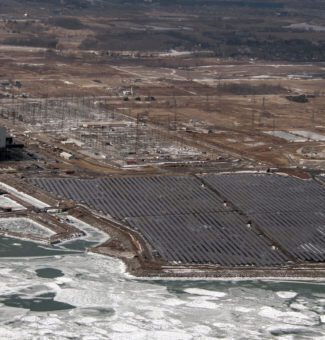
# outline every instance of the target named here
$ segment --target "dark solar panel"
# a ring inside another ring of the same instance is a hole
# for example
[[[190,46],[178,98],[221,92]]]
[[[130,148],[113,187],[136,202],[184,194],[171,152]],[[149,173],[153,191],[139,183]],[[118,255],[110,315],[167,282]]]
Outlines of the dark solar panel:
[[[283,263],[291,259],[317,261],[325,261],[325,191],[323,186],[315,181],[271,174],[242,174],[212,174],[197,178],[189,176],[167,176],[112,178],[104,178],[91,180],[69,179],[33,179],[31,182],[48,191],[60,196],[78,201],[128,224],[139,231],[165,260],[186,263],[212,263],[226,266],[243,265],[269,266]],[[247,227],[248,220],[253,221],[252,228]],[[224,206],[224,201],[229,202],[228,206]]]
[[[301,260],[320,261],[325,261],[325,187],[313,180],[304,180],[293,177],[271,174],[244,174],[207,175],[201,178],[211,188],[243,212],[260,227],[264,234],[273,240],[294,257]]]
[[[152,217],[130,218],[127,221],[131,227],[138,229],[148,240],[153,247],[168,261],[179,261],[185,263],[205,263],[218,264],[226,266],[251,265],[266,266],[283,264],[288,258],[279,251],[271,249],[271,244],[263,236],[259,236],[255,231],[247,227],[246,219],[235,212],[215,212],[217,213],[175,215]]]

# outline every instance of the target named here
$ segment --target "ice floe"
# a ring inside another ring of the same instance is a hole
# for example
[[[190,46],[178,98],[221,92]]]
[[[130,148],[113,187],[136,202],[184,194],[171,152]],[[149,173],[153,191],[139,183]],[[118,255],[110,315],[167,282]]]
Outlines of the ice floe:
[[[200,295],[205,296],[209,296],[219,298],[226,296],[227,294],[223,292],[213,291],[208,290],[204,289],[196,288],[187,288],[189,289],[185,289],[184,291],[190,294]]]
[[[278,291],[280,292],[276,292],[276,295],[283,299],[291,299],[297,296],[298,294],[296,292],[292,292]]]
[[[261,308],[260,312],[258,313],[260,316],[272,319],[278,322],[282,322],[295,325],[301,325],[310,326],[315,325],[319,323],[319,317],[316,313],[310,312],[308,314],[306,313],[291,311],[285,311],[285,312],[274,308],[272,307],[266,306]]]

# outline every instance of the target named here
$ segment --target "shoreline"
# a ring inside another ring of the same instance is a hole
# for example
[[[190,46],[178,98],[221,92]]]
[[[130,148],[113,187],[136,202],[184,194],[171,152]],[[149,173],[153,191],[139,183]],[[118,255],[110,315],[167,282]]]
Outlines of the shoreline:
[[[303,263],[299,265],[276,267],[253,267],[248,268],[242,267],[219,267],[216,265],[209,265],[209,268],[204,268],[205,265],[183,265],[167,267],[156,262],[146,261],[134,252],[132,257],[128,256],[130,252],[119,252],[103,244],[96,247],[89,249],[88,252],[95,254],[111,257],[122,261],[125,267],[125,274],[135,279],[144,280],[200,280],[243,280],[283,280],[288,281],[297,280],[320,281],[325,281],[325,263],[313,264],[309,264]]]
[[[197,265],[196,267],[189,265],[171,266],[167,268],[164,266],[153,268],[148,268],[148,266],[157,266],[157,263],[141,261],[135,252],[125,251],[118,252],[105,244],[112,239],[110,238],[103,243],[77,253],[81,253],[108,257],[120,261],[124,275],[132,279],[144,281],[158,281],[162,280],[173,281],[181,281],[183,280],[190,281],[256,281],[260,280],[267,281],[304,281],[321,283],[325,281],[325,264],[310,264],[294,265],[291,267],[279,267],[261,268],[255,267],[247,268],[239,267],[233,268],[229,267],[217,268],[217,266],[209,265],[210,268],[201,268],[206,265]],[[48,245],[47,243],[24,236],[9,234],[4,234],[0,236],[14,239],[32,242],[42,245]],[[1,257],[0,259],[9,259],[13,257]],[[58,244],[65,244],[68,241],[64,241]],[[264,273],[264,275],[256,275],[259,273]],[[138,262],[136,267],[134,262]],[[97,250],[101,247],[101,251]],[[40,257],[34,256],[30,258]],[[270,275],[265,274],[269,272]]]

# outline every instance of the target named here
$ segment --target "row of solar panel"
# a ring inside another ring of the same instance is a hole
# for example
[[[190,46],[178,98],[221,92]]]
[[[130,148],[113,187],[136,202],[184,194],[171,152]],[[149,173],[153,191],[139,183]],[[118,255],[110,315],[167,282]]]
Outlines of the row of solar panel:
[[[122,178],[89,180],[67,179],[36,179],[32,182],[55,194],[81,202],[85,202],[95,208],[118,219],[122,219],[127,216],[152,216],[173,214],[197,213],[219,211],[226,211],[221,198],[216,195],[210,190],[201,185],[200,181],[193,177],[171,177],[152,177]]]
[[[210,187],[219,193],[225,200],[229,200],[259,226],[263,233],[273,240],[284,249],[292,256],[301,260],[314,261],[325,261],[325,188],[314,180],[303,180],[292,177],[279,175],[253,174],[237,174],[215,175],[202,176],[202,180]]]
[[[325,211],[325,189],[315,181],[311,180],[303,180],[293,177],[272,174],[249,174],[245,173],[243,174],[208,175],[202,177],[202,180],[226,199],[230,201],[243,211],[253,213],[300,211]]]
[[[185,263],[208,263],[219,264],[225,266],[248,265],[266,266],[283,264],[289,259],[278,250],[272,248],[270,243],[262,235],[258,235],[254,230],[248,228],[246,224],[246,219],[235,212],[223,213],[218,212],[197,215],[193,214],[167,216],[132,218],[128,219],[129,225],[140,231],[160,254],[168,261],[179,261]]]
[[[324,218],[324,188],[316,182],[275,175],[230,174],[228,175],[207,175],[199,179],[187,176],[165,176],[122,178],[111,178],[91,180],[65,179],[34,179],[33,183],[52,193],[84,203],[99,211],[126,222],[132,227],[138,229],[163,258],[169,261],[179,261],[185,263],[213,263],[223,265],[256,265],[263,266],[280,264],[294,258],[302,260],[325,261]],[[256,232],[255,224],[267,235],[268,239]],[[244,217],[230,206],[235,206],[245,213]],[[274,241],[285,253],[271,247]],[[253,221],[253,228],[247,228],[248,219]],[[224,206],[224,201],[231,202],[228,206]]]

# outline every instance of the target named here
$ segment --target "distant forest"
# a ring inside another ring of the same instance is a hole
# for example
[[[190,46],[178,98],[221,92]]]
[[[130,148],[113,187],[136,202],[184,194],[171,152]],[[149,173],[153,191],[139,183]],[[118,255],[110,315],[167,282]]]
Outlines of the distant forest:
[[[7,44],[34,46],[53,48],[65,48],[66,36],[70,36],[72,30],[83,32],[78,35],[83,38],[74,45],[81,49],[104,51],[124,50],[133,51],[167,51],[171,50],[208,51],[221,58],[282,60],[293,61],[325,61],[325,0],[171,0],[1,0],[0,5],[1,13],[10,13],[4,17],[12,18],[6,25],[1,42]],[[15,20],[15,13],[23,13],[31,11],[31,19],[22,26],[21,20]],[[33,23],[32,19],[41,19]]]

